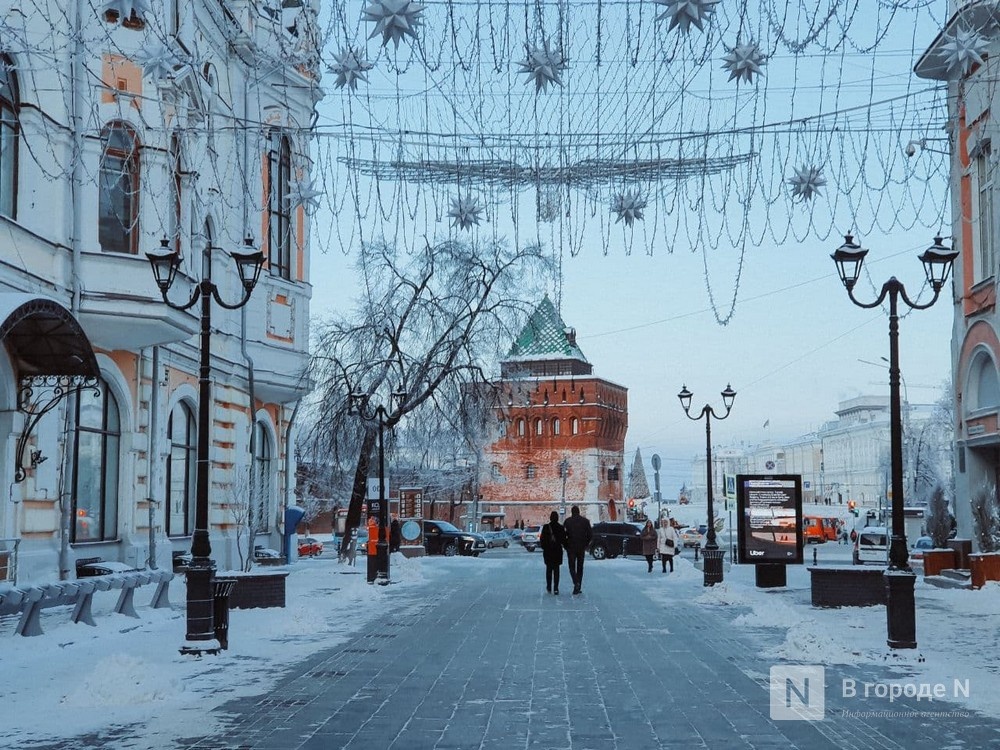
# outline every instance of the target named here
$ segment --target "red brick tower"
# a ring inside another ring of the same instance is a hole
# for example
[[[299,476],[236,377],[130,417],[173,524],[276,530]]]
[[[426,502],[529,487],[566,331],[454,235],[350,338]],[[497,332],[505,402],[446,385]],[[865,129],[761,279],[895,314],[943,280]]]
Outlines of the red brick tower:
[[[485,450],[480,479],[481,512],[505,513],[505,522],[545,523],[552,510],[561,510],[565,496],[565,513],[575,504],[593,521],[609,517],[609,501],[613,501],[619,516],[622,512],[624,445],[627,423],[627,388],[594,376],[592,367],[576,343],[575,330],[566,326],[547,295],[528,321],[501,365],[500,378],[495,381],[502,404],[497,432]]]

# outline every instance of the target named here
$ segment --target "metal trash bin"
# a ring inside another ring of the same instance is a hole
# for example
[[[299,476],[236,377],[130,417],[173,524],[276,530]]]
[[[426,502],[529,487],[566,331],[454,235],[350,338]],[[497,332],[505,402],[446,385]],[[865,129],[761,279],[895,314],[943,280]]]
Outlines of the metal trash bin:
[[[238,581],[238,578],[215,577],[213,581],[213,609],[214,631],[215,636],[223,650],[228,650],[229,608],[229,598]]]

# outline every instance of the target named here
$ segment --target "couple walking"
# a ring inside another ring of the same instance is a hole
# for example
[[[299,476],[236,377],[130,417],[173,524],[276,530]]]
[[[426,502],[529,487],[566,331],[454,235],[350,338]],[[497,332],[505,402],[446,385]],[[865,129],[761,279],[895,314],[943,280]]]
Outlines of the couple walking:
[[[550,512],[550,522],[543,527],[540,537],[540,543],[546,568],[546,590],[558,596],[559,590],[559,581],[564,549],[567,555],[571,578],[574,585],[573,594],[581,594],[584,557],[592,538],[592,530],[590,522],[587,518],[580,515],[579,506],[573,505],[570,516],[563,525],[559,523],[559,514],[555,511]]]
[[[673,557],[678,553],[680,542],[679,536],[669,519],[660,519],[658,528],[654,528],[651,520],[647,520],[645,525],[640,534],[642,542],[642,551],[648,566],[648,572],[652,573],[654,556],[658,554],[662,565],[662,572],[666,574],[668,562],[672,573],[674,569]]]

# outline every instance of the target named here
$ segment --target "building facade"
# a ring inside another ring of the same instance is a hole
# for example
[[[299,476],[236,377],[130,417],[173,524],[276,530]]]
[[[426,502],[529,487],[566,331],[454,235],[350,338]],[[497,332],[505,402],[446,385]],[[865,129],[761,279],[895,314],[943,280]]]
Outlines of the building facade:
[[[74,577],[73,561],[84,556],[168,568],[173,552],[189,549],[194,524],[199,362],[199,305],[182,312],[164,305],[144,253],[162,247],[179,250],[181,261],[170,298],[186,304],[199,280],[209,275],[227,305],[241,300],[242,286],[229,252],[249,241],[264,252],[265,267],[247,307],[231,311],[212,301],[209,524],[215,557],[221,569],[240,565],[239,539],[252,523],[269,547],[277,543],[281,510],[289,498],[295,408],[309,388],[302,376],[308,355],[309,272],[308,223],[303,186],[309,178],[308,136],[319,84],[312,41],[313,10],[307,3],[291,17],[261,15],[257,3],[234,0],[68,3],[46,0],[27,5],[0,0],[0,338],[0,537],[0,552],[16,558],[19,583]]]
[[[479,477],[482,512],[503,512],[507,522],[545,523],[550,512],[577,505],[592,521],[607,518],[610,512],[624,518],[623,504],[626,482],[623,473],[625,436],[628,424],[627,388],[595,376],[592,367],[576,343],[575,329],[567,327],[547,296],[528,321],[501,365],[500,378],[493,382],[500,400],[497,427],[485,450]]]
[[[952,285],[954,312],[952,343],[952,363],[955,403],[955,459],[956,513],[959,537],[973,537],[970,501],[972,494],[1000,483],[1000,320],[996,306],[1000,259],[998,253],[1000,230],[996,206],[998,157],[1000,150],[992,146],[993,135],[1000,135],[992,103],[999,101],[995,83],[1000,64],[995,27],[996,4],[988,2],[949,2],[950,19],[916,64],[915,72],[918,76],[948,83],[948,125],[953,243],[961,253],[955,263]],[[980,63],[965,67],[955,66],[949,43],[958,31],[969,32],[970,37],[984,45]]]

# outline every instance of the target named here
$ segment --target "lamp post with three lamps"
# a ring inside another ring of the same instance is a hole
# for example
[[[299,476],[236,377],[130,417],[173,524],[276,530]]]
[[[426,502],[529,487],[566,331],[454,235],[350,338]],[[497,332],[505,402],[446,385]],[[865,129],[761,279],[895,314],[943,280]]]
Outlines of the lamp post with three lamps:
[[[713,476],[711,446],[711,419],[723,420],[730,415],[736,393],[728,383],[726,389],[721,393],[726,411],[720,417],[711,406],[706,404],[697,416],[691,416],[690,409],[693,394],[684,385],[678,396],[687,417],[695,422],[704,417],[706,421],[707,496],[707,516],[706,543],[703,553],[703,586],[710,586],[723,581],[723,560],[725,551],[719,548],[716,537],[713,501]]]
[[[941,237],[936,237],[932,246],[919,256],[928,282],[933,290],[933,296],[927,303],[919,303],[909,298],[903,284],[894,277],[884,283],[875,300],[869,304],[856,299],[853,291],[860,275],[864,259],[868,251],[855,242],[851,235],[846,235],[844,244],[831,255],[836,264],[840,278],[852,302],[862,308],[874,308],[889,300],[889,320],[890,450],[891,456],[892,522],[888,569],[885,576],[887,599],[887,642],[890,648],[916,648],[914,586],[916,577],[909,565],[905,538],[902,427],[898,333],[898,302],[900,298],[910,309],[921,310],[931,307],[937,300],[948,278],[958,251],[943,245]]]
[[[200,353],[197,449],[195,526],[192,538],[192,560],[186,573],[187,589],[187,634],[181,653],[196,655],[217,652],[213,606],[213,582],[215,566],[212,556],[208,524],[210,477],[211,373],[211,303],[213,299],[223,308],[233,310],[243,307],[248,301],[259,278],[264,259],[262,252],[254,248],[252,238],[247,237],[242,248],[229,253],[236,265],[243,290],[242,298],[235,304],[227,303],[221,298],[218,287],[212,279],[212,250],[220,249],[207,244],[202,256],[202,276],[185,304],[177,304],[170,301],[168,293],[176,277],[180,262],[180,252],[170,248],[167,238],[161,239],[161,247],[146,254],[151,265],[156,283],[164,302],[173,309],[188,310],[200,301]]]
[[[391,395],[391,404],[389,410],[382,404],[371,405],[371,394],[360,392],[349,393],[349,404],[348,413],[359,417],[366,422],[377,422],[378,432],[379,495],[377,508],[373,507],[375,503],[369,502],[369,512],[376,516],[378,523],[378,535],[374,568],[369,564],[368,583],[377,581],[382,585],[390,584],[389,541],[389,530],[390,526],[385,481],[384,440],[384,431],[390,411],[400,412],[408,394],[402,390],[396,390]]]

